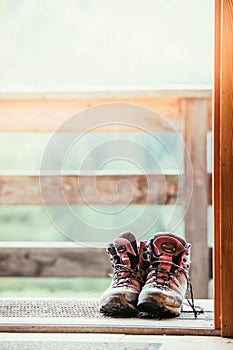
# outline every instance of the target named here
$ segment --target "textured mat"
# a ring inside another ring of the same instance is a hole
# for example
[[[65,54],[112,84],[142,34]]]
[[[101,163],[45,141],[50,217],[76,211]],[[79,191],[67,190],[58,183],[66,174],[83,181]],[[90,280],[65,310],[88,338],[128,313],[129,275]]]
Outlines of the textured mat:
[[[102,315],[99,310],[99,303],[98,299],[77,299],[55,298],[51,299],[39,298],[0,298],[0,332],[66,332],[83,333],[87,332],[100,333],[148,334],[205,334],[217,334],[214,329],[213,312],[213,302],[209,300],[198,300],[197,304],[204,307],[205,311],[202,315],[201,313],[196,320],[189,306],[189,312],[182,312],[179,317],[165,319],[161,319],[147,315],[142,315],[139,313],[138,317],[122,317],[118,318]]]
[[[34,300],[22,300],[18,299],[14,300],[8,299],[10,300],[2,300],[0,304],[0,317],[54,317],[59,318],[59,317],[94,318],[101,318],[105,317],[99,311],[99,305],[98,300],[94,299],[86,299],[68,300],[64,299],[54,300],[40,300],[42,299]]]
[[[51,299],[44,300],[42,299],[22,299],[0,299],[0,318],[7,318],[11,317],[15,318],[20,317],[42,317],[69,318],[96,318],[110,318],[106,316],[99,312],[99,304],[98,299],[57,299],[59,300]],[[186,307],[186,312],[182,313],[182,317],[188,317],[193,316],[192,310]],[[137,317],[142,318],[140,317],[146,316],[142,313]],[[190,311],[186,313],[188,309]]]

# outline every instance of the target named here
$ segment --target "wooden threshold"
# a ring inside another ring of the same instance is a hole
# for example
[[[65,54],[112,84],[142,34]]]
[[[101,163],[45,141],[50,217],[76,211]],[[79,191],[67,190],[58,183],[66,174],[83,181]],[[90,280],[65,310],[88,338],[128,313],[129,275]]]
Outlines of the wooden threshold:
[[[125,318],[113,318],[102,315],[99,311],[99,303],[98,299],[42,298],[0,298],[0,332],[43,332],[47,333],[51,332],[70,333],[118,333],[144,335],[159,335],[163,334],[172,335],[219,335],[219,330],[214,330],[213,304],[213,300],[206,300],[200,299],[195,301],[195,304],[204,308],[204,313],[199,315],[196,320],[192,312],[182,312],[181,316],[176,318],[164,319],[147,318],[143,317]],[[188,311],[185,305],[184,310]]]

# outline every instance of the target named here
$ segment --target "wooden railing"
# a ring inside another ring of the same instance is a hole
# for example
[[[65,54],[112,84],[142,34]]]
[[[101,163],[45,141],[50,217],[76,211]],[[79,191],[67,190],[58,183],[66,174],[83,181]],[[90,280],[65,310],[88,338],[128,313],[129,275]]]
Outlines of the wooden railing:
[[[11,133],[43,133],[54,132],[58,126],[80,111],[100,104],[115,102],[132,103],[149,108],[164,116],[178,131],[183,133],[184,140],[190,155],[193,169],[193,192],[188,210],[185,217],[185,237],[192,245],[192,262],[191,277],[196,298],[208,298],[208,282],[211,276],[210,250],[208,246],[207,207],[212,203],[212,177],[207,172],[207,133],[211,131],[212,121],[212,112],[211,91],[208,87],[199,89],[172,89],[144,91],[138,91],[59,92],[0,92],[0,131]],[[103,248],[81,247],[74,243],[38,243],[0,242],[0,276],[53,276],[108,277],[111,268]],[[164,180],[164,176],[154,174],[142,175],[95,175],[99,194],[104,196],[105,200],[111,200],[115,193],[115,184],[122,179],[127,179],[132,185],[130,194],[132,198],[130,204],[142,204],[146,202],[147,194],[147,184],[148,179],[156,185],[150,191],[149,204],[172,204],[178,201],[182,205],[185,195],[185,182],[190,175],[190,168],[185,166],[184,174],[178,175],[166,175],[166,194],[160,184]],[[38,173],[13,173],[1,172],[0,177],[0,205],[42,205]],[[59,182],[56,175],[42,175],[46,180],[47,204],[60,204],[60,197],[56,195],[61,185],[69,204],[85,204],[79,192],[88,190],[91,179],[91,175],[82,176],[81,188],[77,187],[77,175],[67,174],[62,177],[62,183]],[[142,123],[153,132],[167,132],[166,125],[160,124],[155,120],[144,118]],[[109,126],[101,128],[101,132],[135,132],[133,127],[119,124],[113,128]],[[82,132],[84,127],[81,123],[71,128],[67,128],[65,132]],[[184,180],[184,191],[178,192],[178,176],[182,176]],[[94,191],[88,201],[99,205],[99,198]],[[123,199],[128,197],[126,192]]]

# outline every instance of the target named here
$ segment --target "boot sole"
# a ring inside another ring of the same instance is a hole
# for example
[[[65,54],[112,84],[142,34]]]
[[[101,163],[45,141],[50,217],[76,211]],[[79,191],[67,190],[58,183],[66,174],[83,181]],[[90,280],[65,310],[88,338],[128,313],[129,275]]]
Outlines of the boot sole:
[[[100,313],[102,313],[107,316],[114,317],[123,317],[121,318],[135,317],[138,315],[138,311],[130,308],[126,309],[122,307],[114,306],[112,307],[101,307],[100,309]]]
[[[167,308],[158,306],[158,305],[153,302],[149,301],[146,301],[139,304],[138,305],[138,310],[149,315],[152,315],[157,318],[169,318],[176,317],[180,315],[180,308],[176,308],[172,307],[171,308],[169,311]]]
[[[115,317],[130,317],[137,316],[138,312],[138,311],[135,305],[130,304],[126,302],[123,302],[116,297],[117,298],[113,298],[108,304],[100,306],[100,312],[108,316]]]

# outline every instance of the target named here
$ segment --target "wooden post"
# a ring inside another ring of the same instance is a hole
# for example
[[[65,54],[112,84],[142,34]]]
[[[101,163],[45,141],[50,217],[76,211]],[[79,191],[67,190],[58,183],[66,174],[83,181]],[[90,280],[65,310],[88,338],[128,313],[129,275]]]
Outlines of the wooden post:
[[[220,244],[219,248],[220,252],[220,267],[216,267],[220,269],[220,299],[221,321],[221,334],[225,337],[233,337],[233,143],[233,56],[233,0],[220,0],[221,4],[221,34],[220,57],[220,70],[219,74],[216,78],[220,83],[220,114],[215,116],[216,127],[219,120],[219,129],[215,131],[215,168],[216,174],[221,176],[215,178],[215,185],[216,197],[220,197],[220,204],[215,207],[215,213],[218,217],[218,210],[220,210],[220,218],[219,222],[215,221],[217,227],[216,236],[219,240]],[[214,74],[218,74],[217,70]]]
[[[220,58],[221,36],[221,0],[215,0],[215,27],[214,50],[215,48],[214,67],[215,72],[214,81],[214,92],[213,115],[213,167],[212,190],[213,197],[212,198],[213,203],[214,241],[213,265],[214,285],[214,312],[215,328],[220,330],[221,326],[220,313],[221,315],[220,304],[220,236],[220,189],[220,166],[219,162],[220,158],[220,111]]]
[[[208,123],[208,113],[207,104],[205,99],[184,99],[184,112],[185,116],[184,137],[186,147],[185,158],[185,200],[188,204],[190,193],[190,183],[194,184],[191,196],[191,200],[185,218],[185,239],[192,244],[191,257],[191,281],[193,288],[195,298],[208,298],[208,286],[210,274],[209,259],[208,237],[207,216],[209,190],[207,171],[207,162],[206,155]],[[189,156],[192,164],[192,169],[189,164]]]

